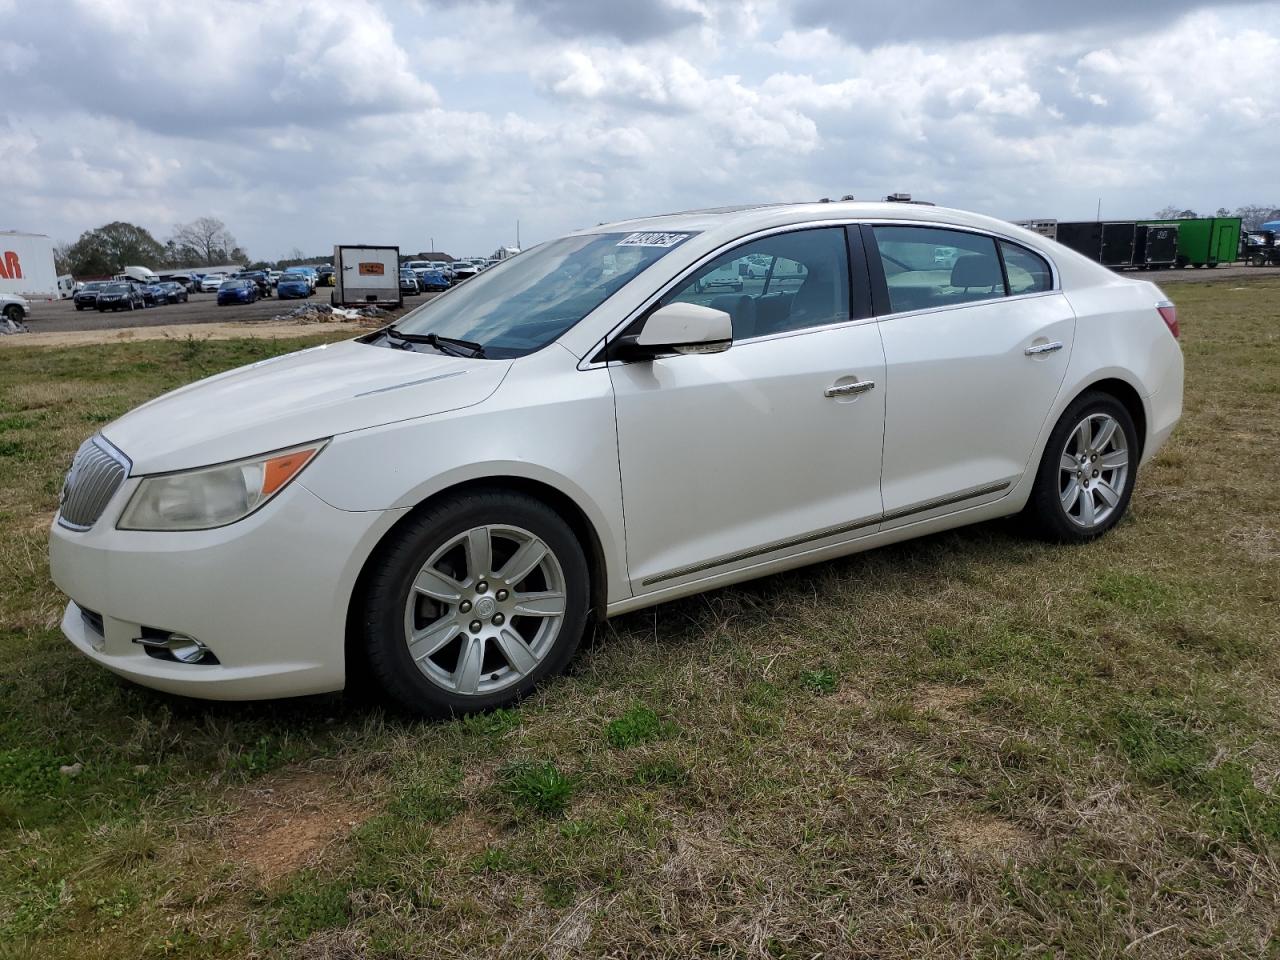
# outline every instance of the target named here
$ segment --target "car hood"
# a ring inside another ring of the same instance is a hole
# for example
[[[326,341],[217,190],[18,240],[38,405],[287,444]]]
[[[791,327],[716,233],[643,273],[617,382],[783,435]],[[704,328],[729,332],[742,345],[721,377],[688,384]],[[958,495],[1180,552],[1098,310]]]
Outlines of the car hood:
[[[510,366],[510,361],[480,360],[381,347],[349,341],[316,347],[249,365],[188,385],[138,407],[102,430],[105,437],[133,460],[133,475],[181,470],[248,457],[317,439],[393,422],[429,416],[478,404],[494,392]]]

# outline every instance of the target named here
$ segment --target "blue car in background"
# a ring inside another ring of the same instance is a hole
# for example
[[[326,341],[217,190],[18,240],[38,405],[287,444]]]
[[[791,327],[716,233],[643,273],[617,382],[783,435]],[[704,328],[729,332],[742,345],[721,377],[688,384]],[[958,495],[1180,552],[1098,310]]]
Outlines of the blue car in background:
[[[299,273],[287,272],[281,275],[277,283],[276,292],[279,299],[302,298],[311,297],[313,290],[310,281],[305,274]]]
[[[243,279],[233,279],[222,282],[217,291],[217,302],[218,306],[239,303],[253,303],[259,299],[259,293],[257,285],[251,280]]]
[[[283,276],[296,275],[301,275],[306,278],[313,293],[318,284],[319,276],[317,269],[309,266],[294,266],[286,269]]]
[[[438,268],[419,268],[412,270],[418,279],[420,287],[425,291],[436,291],[447,290],[450,285],[449,281],[442,270]]]

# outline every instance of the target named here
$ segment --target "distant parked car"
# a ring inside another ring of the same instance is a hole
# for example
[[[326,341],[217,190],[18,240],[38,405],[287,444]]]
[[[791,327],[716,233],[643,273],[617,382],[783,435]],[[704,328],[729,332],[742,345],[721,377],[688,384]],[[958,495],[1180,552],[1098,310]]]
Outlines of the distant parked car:
[[[0,316],[16,324],[21,322],[30,314],[30,303],[26,298],[16,294],[0,293]]]
[[[460,283],[477,275],[480,271],[475,265],[469,262],[459,262],[452,265],[452,279],[453,283]]]
[[[273,286],[269,276],[265,271],[244,271],[239,274],[237,279],[244,279],[251,280],[258,288],[259,296],[264,297],[272,296]]]
[[[97,293],[96,308],[99,312],[126,310],[144,309],[146,304],[142,293],[139,287],[131,282],[123,281],[110,281]]]
[[[201,292],[217,292],[220,288],[221,284],[227,279],[224,274],[216,273],[202,275],[199,288]]]
[[[320,286],[327,286],[331,287],[336,285],[334,266],[330,265],[325,265],[318,268],[317,273],[317,284]]]
[[[143,296],[145,306],[157,306],[167,302],[164,291],[161,289],[163,284],[160,280],[155,282],[138,284],[139,290]]]
[[[434,291],[447,290],[450,284],[448,279],[440,268],[435,265],[413,270],[423,291]]]
[[[308,281],[311,292],[314,292],[317,286],[318,274],[314,267],[306,266],[296,266],[285,269],[284,275],[300,275],[305,277]]]
[[[217,302],[218,306],[239,303],[253,303],[259,299],[258,285],[251,280],[236,278],[238,279],[225,280],[217,289]]]
[[[277,295],[279,299],[306,298],[311,296],[313,292],[309,279],[303,274],[285,272],[279,279],[277,286]]]
[[[198,281],[194,275],[189,273],[177,273],[171,274],[167,273],[159,275],[161,282],[174,282],[179,284],[185,290],[189,292],[195,291],[198,287]]]
[[[416,295],[423,291],[417,277],[413,270],[405,269],[401,269],[399,276],[399,289],[403,295]]]
[[[96,307],[98,295],[111,281],[90,281],[85,283],[78,289],[73,298],[73,302],[77,311]]]
[[[188,302],[189,298],[188,290],[184,284],[176,280],[164,282],[159,285],[159,296],[162,302],[171,304]]]

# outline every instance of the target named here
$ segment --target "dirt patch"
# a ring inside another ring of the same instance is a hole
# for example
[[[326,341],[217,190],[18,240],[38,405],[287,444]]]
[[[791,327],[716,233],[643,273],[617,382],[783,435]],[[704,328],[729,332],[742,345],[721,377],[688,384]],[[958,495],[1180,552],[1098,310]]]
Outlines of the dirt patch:
[[[959,818],[948,823],[942,834],[944,842],[958,852],[970,857],[1007,860],[1014,859],[1026,859],[1034,848],[1037,839],[1030,831],[1006,820],[990,816],[979,816],[967,818]]]
[[[914,708],[920,712],[931,712],[945,717],[954,716],[958,709],[976,699],[978,692],[970,688],[957,686],[937,684],[925,684],[915,689],[913,699]]]
[[[369,816],[369,806],[353,800],[345,785],[331,776],[308,771],[273,777],[243,789],[233,800],[238,808],[227,820],[223,828],[224,845],[229,855],[257,871],[268,885],[313,861],[332,843],[346,836]]]
[[[0,338],[0,349],[37,346],[54,347],[134,342],[166,339],[185,340],[189,337],[198,340],[253,339],[271,339],[292,338],[320,332],[347,333],[354,336],[367,332],[374,327],[382,325],[383,321],[360,323],[335,322],[331,323],[267,322],[187,324],[39,333]]]

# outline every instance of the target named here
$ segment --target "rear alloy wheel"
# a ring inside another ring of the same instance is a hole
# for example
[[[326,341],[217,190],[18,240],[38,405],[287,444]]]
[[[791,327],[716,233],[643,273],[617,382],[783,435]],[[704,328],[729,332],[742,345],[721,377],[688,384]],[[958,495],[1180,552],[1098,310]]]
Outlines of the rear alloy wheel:
[[[1068,542],[1087,541],[1103,534],[1120,520],[1131,497],[1139,456],[1137,432],[1127,408],[1110,394],[1088,393],[1077,399],[1062,416],[1049,439],[1025,513],[1039,533],[1053,540]]]
[[[526,496],[494,490],[464,495],[438,504],[413,520],[374,562],[378,564],[366,591],[363,626],[370,671],[388,694],[412,711],[440,717],[496,707],[517,700],[545,677],[561,672],[578,646],[586,624],[589,579],[583,550],[567,524],[545,504]]]

